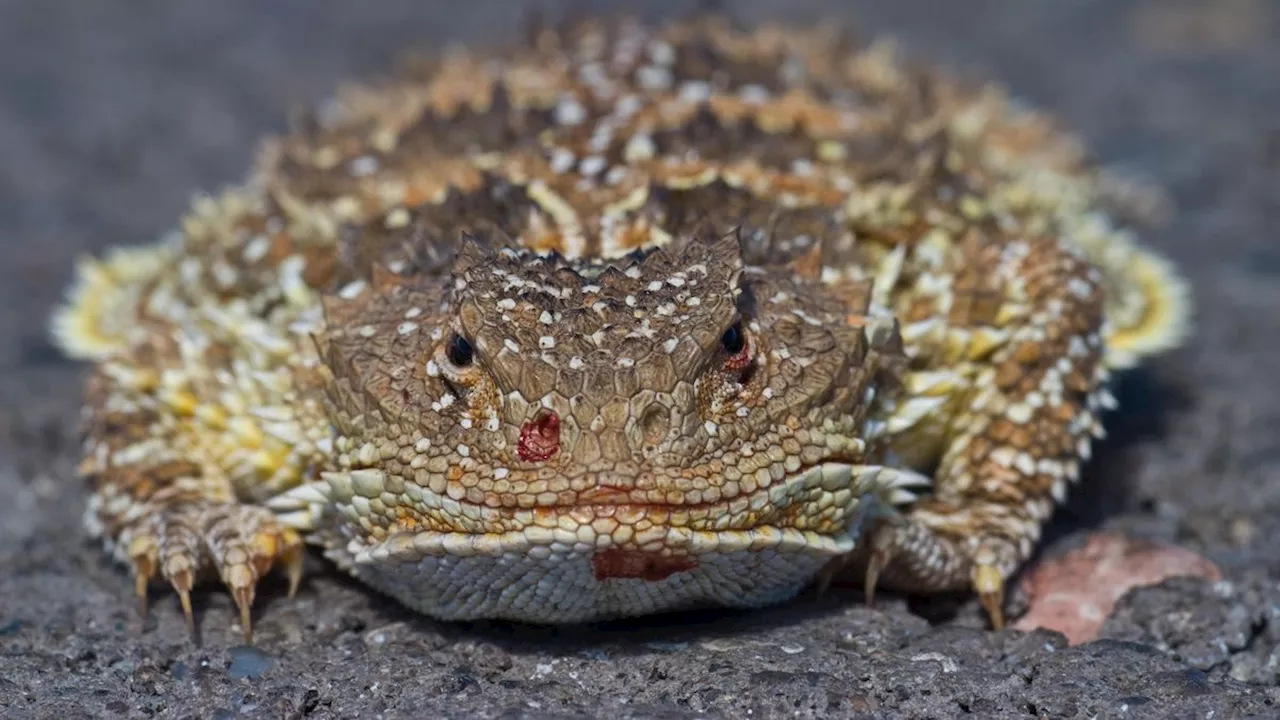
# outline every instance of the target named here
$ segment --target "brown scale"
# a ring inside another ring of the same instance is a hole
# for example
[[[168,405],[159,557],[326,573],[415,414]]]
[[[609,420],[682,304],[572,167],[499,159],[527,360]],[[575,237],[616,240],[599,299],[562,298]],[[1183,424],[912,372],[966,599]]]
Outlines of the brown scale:
[[[1082,438],[1065,432],[1075,417],[1085,411],[1093,384],[1080,379],[1093,377],[1100,355],[1093,352],[1072,360],[1072,369],[1064,378],[1063,404],[1032,409],[1028,422],[1013,423],[1001,408],[973,414],[965,419],[978,427],[977,433],[947,447],[935,474],[937,485],[933,495],[919,500],[912,511],[929,517],[927,524],[883,524],[870,543],[869,593],[879,578],[887,578],[892,584],[906,589],[938,585],[944,577],[958,587],[973,586],[997,625],[1002,621],[1003,580],[1024,560],[1029,546],[1018,527],[1037,527],[1053,504],[1051,493],[1058,479],[994,461],[997,449],[1029,456],[1034,464],[1045,458],[1074,464],[1078,461],[1076,445]],[[998,286],[1002,277],[1016,276],[1026,284],[1026,314],[1046,311],[1054,301],[1061,304],[1063,316],[1040,328],[1027,324],[990,358],[995,387],[1007,404],[1021,403],[1029,393],[1039,392],[1046,373],[1057,372],[1058,359],[1066,357],[1069,339],[1099,332],[1102,320],[1100,297],[1095,283],[1089,280],[1088,265],[1047,239],[1028,240],[1029,254],[1011,265],[1001,259],[1000,245],[990,245],[973,236],[956,246],[955,262],[966,269],[954,277],[965,298],[963,309],[953,320],[960,327],[987,324],[995,308],[980,290]],[[1070,291],[1072,280],[1093,288],[1093,294],[1082,298]],[[934,565],[922,566],[914,558],[939,557]],[[965,549],[974,537],[983,539],[978,551]],[[903,548],[911,548],[907,561],[894,563],[893,558],[902,556]],[[1066,474],[1062,482],[1076,479]]]
[[[955,262],[952,283],[952,304],[947,317],[949,327],[962,328],[997,327],[996,319],[1006,302],[1007,289],[1004,278],[990,271],[998,262],[1002,249],[999,243],[984,239],[977,230],[971,230],[959,244],[961,249],[956,254],[964,259]],[[1015,352],[1015,359],[1022,361]],[[1028,345],[1034,350],[1036,346]]]
[[[711,255],[699,256],[696,242],[683,251],[659,249],[644,256],[641,277],[633,279],[607,267],[571,283],[560,260],[494,256],[478,246],[468,245],[454,271],[466,283],[450,291],[462,312],[460,330],[484,360],[485,371],[469,379],[455,367],[444,372],[445,381],[463,395],[436,419],[425,417],[419,422],[434,427],[432,443],[446,449],[457,443],[486,450],[485,467],[510,467],[513,473],[575,473],[574,465],[611,470],[619,481],[635,476],[637,451],[650,462],[675,460],[687,468],[688,450],[672,453],[660,448],[640,449],[618,432],[628,417],[645,417],[650,434],[663,424],[639,403],[638,388],[667,393],[673,379],[699,376],[732,314],[732,303],[717,309],[730,287],[716,276],[733,268],[723,255],[729,246],[720,242]],[[393,309],[407,306],[391,297],[385,311],[358,301],[351,304],[356,315],[331,313],[331,364],[342,388],[357,383],[368,395],[361,401],[347,390],[334,395],[334,402],[352,409],[333,413],[335,417],[367,416],[368,401],[395,404],[398,394],[389,391],[379,369],[399,367],[396,357],[418,355],[422,334],[413,333],[388,345],[371,344],[356,330],[370,324],[388,327],[401,316]],[[508,441],[502,451],[481,438],[463,439],[480,428],[462,428],[455,419],[476,411],[472,390],[479,383],[491,384],[533,402],[544,395],[578,398],[557,411],[563,422],[559,432],[561,451],[542,463],[530,463],[516,457],[518,428],[526,427],[527,412],[509,401],[503,424]],[[645,358],[669,333],[654,314],[655,340],[625,338],[634,323],[631,312],[652,312],[678,295],[673,286],[654,292],[647,287],[695,264],[705,269],[687,277],[698,280],[700,320],[671,355],[669,370],[646,378],[614,364],[621,357],[653,371],[662,366]],[[509,299],[512,312],[523,302],[533,303],[539,311],[564,314],[552,327],[492,322],[497,301]],[[823,354],[810,369],[806,383],[842,382],[835,368],[826,368],[835,357]],[[775,324],[798,329],[797,347],[835,348],[834,344],[806,340],[815,330],[793,319],[779,318]],[[587,284],[601,287],[591,307],[580,307],[575,297],[563,298],[544,289],[574,289],[573,295],[585,293]],[[703,433],[698,413],[685,413],[685,427],[675,442],[681,446]],[[807,394],[787,390],[775,402],[781,409],[801,401]],[[602,332],[603,352],[574,342]],[[522,285],[507,291],[495,271],[520,277]],[[557,345],[534,352],[539,332],[555,337]],[[583,358],[579,385],[570,355]],[[443,369],[457,363],[437,351],[435,357]],[[854,390],[835,403],[856,403]],[[560,359],[548,364],[538,356],[544,352]],[[634,307],[621,300],[632,295],[638,300]],[[513,341],[518,349],[506,351],[506,342]],[[641,474],[639,487],[652,486]],[[351,432],[369,433],[353,426]],[[426,389],[427,397],[439,391]]]
[[[483,173],[481,185],[469,191],[451,190],[441,202],[424,204],[407,212],[408,220],[403,226],[387,227],[385,216],[364,224],[347,225],[342,232],[339,254],[347,268],[360,277],[367,277],[375,264],[386,266],[404,265],[398,272],[408,276],[437,275],[451,267],[458,244],[467,236],[494,247],[519,245],[517,239],[529,232],[531,217],[544,215],[539,205],[529,198],[526,188],[492,173]]]
[[[720,179],[707,185],[684,189],[674,189],[652,184],[644,205],[624,216],[626,222],[651,224],[676,237],[705,232],[734,233],[739,240],[744,264],[766,266],[793,263],[815,248],[819,249],[819,263],[837,266],[857,262],[851,236],[841,228],[829,210],[820,207],[787,208],[757,197],[747,190],[730,186]]]
[[[705,162],[717,164],[730,162],[742,157],[742,147],[752,147],[751,158],[767,167],[789,170],[795,160],[812,158],[815,154],[815,140],[798,127],[785,132],[766,132],[750,116],[733,123],[724,121],[706,105],[701,105],[678,127],[660,129],[652,135],[658,157],[695,157]]]
[[[610,108],[608,104],[591,103],[584,95],[588,121],[575,127],[555,127],[547,108],[514,107],[503,85],[496,84],[488,101],[478,108],[463,104],[461,108],[445,106],[456,115],[441,116],[438,110],[427,108],[417,120],[402,130],[395,151],[380,157],[387,177],[414,167],[430,167],[447,180],[448,159],[484,152],[506,153],[509,157],[543,131],[553,131],[547,142],[575,149],[579,158],[590,154],[581,148],[594,123],[593,115]],[[660,157],[680,156],[690,149],[711,164],[734,157],[731,148],[753,147],[752,156],[768,167],[789,171],[792,161],[815,157],[812,122],[801,120],[805,107],[777,97],[755,111],[762,120],[781,110],[783,120],[772,120],[772,132],[763,131],[750,115],[733,120],[718,117],[705,106],[689,108],[692,115],[660,130],[656,139]],[[284,160],[274,172],[294,195],[315,200],[331,199],[356,193],[356,182],[348,177],[345,162],[360,151],[359,143],[326,139],[322,133],[309,141],[305,134],[292,138]],[[738,46],[731,61],[717,45],[727,37],[715,23],[696,25],[697,31],[677,45],[672,70],[675,85],[686,80],[713,80],[726,87],[760,84],[777,63],[777,50],[763,50],[763,56],[753,58]],[[909,117],[927,117],[927,107],[897,113],[900,117],[877,123],[880,129],[848,139],[844,151],[849,157],[848,168],[900,167],[904,163],[886,145],[868,154],[872,147],[903,137],[894,130]],[[320,145],[349,147],[340,161],[327,170],[311,166],[311,152]],[[621,164],[620,151],[635,125],[619,129],[618,138],[603,152],[609,168]],[[554,185],[562,195],[574,196],[573,177],[547,177],[534,165],[529,167]],[[807,98],[806,75],[800,75],[794,90]],[[768,178],[767,183],[776,186],[791,179],[783,176]],[[875,124],[866,110],[859,115],[860,124]],[[708,69],[720,58],[728,64],[715,73]],[[830,111],[815,98],[814,111]],[[566,83],[565,87],[581,88],[563,79],[553,79],[552,83]],[[782,85],[764,82],[765,89],[780,90]],[[570,38],[595,31],[568,32]],[[454,182],[468,186],[473,181],[457,178]],[[654,102],[663,103],[661,92],[654,94]],[[410,207],[419,202],[410,197]],[[723,102],[718,94],[712,102]],[[644,172],[659,172],[655,167]]]
[[[382,161],[388,164],[387,174],[395,174],[394,167],[433,165],[427,158],[445,159],[485,151],[506,152],[508,167],[521,164],[511,159],[517,145],[543,130],[554,131],[547,142],[575,147],[582,145],[592,126],[591,120],[577,127],[553,127],[547,109],[515,109],[502,85],[496,84],[489,102],[479,109],[464,105],[454,117],[442,117],[430,109],[402,132],[396,150]],[[729,125],[704,106],[676,126],[663,129],[656,138],[661,158],[689,150],[707,159],[703,167],[714,167],[719,157],[730,158],[729,147],[743,147],[742,141],[755,148],[754,159],[787,171],[792,161],[814,156],[814,140],[791,119],[782,125],[790,129],[779,132],[763,132],[748,115]],[[706,79],[699,64],[720,55],[713,42],[696,33],[697,37],[677,46],[674,70],[677,79]],[[534,162],[523,172],[534,171],[582,210],[589,231],[593,228],[599,201],[580,195],[573,186],[575,175],[552,176]],[[865,140],[901,138],[901,134],[890,132],[891,124],[863,139],[849,141],[852,163],[843,167],[901,167],[900,159],[885,157],[879,162],[870,162]],[[755,84],[762,69],[777,61],[771,54],[760,61],[745,61],[748,71],[733,65],[717,76],[721,82]],[[291,173],[290,161],[286,161],[277,172],[291,191],[305,197],[317,192],[306,182],[298,183]],[[620,163],[620,149],[629,135],[624,127],[605,153],[606,165],[611,167]],[[760,178],[761,186],[782,189],[800,178],[771,174]],[[823,186],[820,181],[799,181],[794,192],[806,196]],[[557,249],[555,235],[547,236],[547,245],[526,237],[525,242],[544,249]],[[466,195],[484,189],[487,180],[473,189],[474,180],[458,181]],[[326,174],[339,183],[345,175],[340,163]],[[786,99],[771,100],[759,112],[767,114],[771,105],[787,106]],[[838,203],[839,193],[820,195],[827,204]],[[655,173],[664,160],[656,160],[641,172]],[[318,198],[341,196],[341,188],[323,192]],[[445,172],[448,162],[437,161],[434,172]],[[608,108],[585,103],[591,114]],[[633,242],[643,243],[646,235],[642,231]],[[748,134],[738,137],[732,131],[736,127]],[[296,153],[306,154],[306,141]],[[890,150],[876,150],[882,156]],[[588,253],[595,243],[588,241]],[[376,222],[370,232],[377,234]]]
[[[365,189],[369,184],[397,176],[409,182],[412,194],[404,199],[410,207],[431,198],[421,196],[423,189],[415,189],[424,170],[439,177],[432,186],[445,190],[450,184],[465,185],[473,175],[467,172],[469,161],[455,166],[453,160],[483,153],[515,154],[520,148],[533,148],[540,133],[555,126],[549,109],[515,105],[506,84],[483,83],[488,93],[483,102],[463,103],[455,107],[423,107],[415,119],[395,133],[394,148],[383,152],[365,136],[370,130],[359,126],[346,131],[300,133],[284,139],[276,161],[263,169],[267,175],[292,195],[309,202],[325,202],[348,196],[363,197],[373,192]],[[377,171],[366,178],[353,176],[351,163],[365,156],[377,163]],[[337,154],[333,160],[319,153],[323,149]]]
[[[719,93],[731,93],[745,86],[759,86],[773,94],[781,93],[789,86],[780,67],[787,54],[782,42],[772,48],[763,43],[744,44],[734,41],[734,36],[721,24],[713,21],[697,26],[692,26],[691,30],[671,32],[669,37],[673,42],[673,84],[677,86],[684,82],[694,80],[708,82]]]
[[[792,90],[801,89],[811,92],[820,103],[837,107],[850,107],[865,101],[880,89],[869,86],[851,86],[847,59],[867,47],[848,29],[836,27],[817,28],[801,31],[781,25],[769,24],[749,30],[722,17],[709,16],[676,26],[660,34],[674,46],[674,76],[676,84],[689,80],[707,81],[721,96],[733,96],[749,85],[761,87],[773,95],[783,95]]]

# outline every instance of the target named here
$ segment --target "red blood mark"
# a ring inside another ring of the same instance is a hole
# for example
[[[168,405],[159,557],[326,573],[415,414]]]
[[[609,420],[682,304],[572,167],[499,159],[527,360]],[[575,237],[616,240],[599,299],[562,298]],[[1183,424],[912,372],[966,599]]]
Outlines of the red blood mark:
[[[597,581],[615,578],[635,578],[650,582],[661,581],[676,573],[692,570],[698,566],[696,560],[690,557],[666,557],[635,550],[608,549],[595,553],[592,558],[593,575]]]
[[[519,456],[522,460],[536,462],[548,459],[558,451],[560,440],[560,419],[556,413],[544,408],[537,413],[533,419],[525,423],[522,427],[517,447]]]

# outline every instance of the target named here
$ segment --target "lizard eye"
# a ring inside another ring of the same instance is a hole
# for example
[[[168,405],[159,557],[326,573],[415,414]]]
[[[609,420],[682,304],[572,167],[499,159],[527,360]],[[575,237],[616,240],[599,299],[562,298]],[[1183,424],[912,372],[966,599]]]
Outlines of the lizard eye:
[[[724,368],[729,371],[738,372],[742,371],[749,367],[752,361],[750,344],[748,336],[740,318],[730,326],[723,334],[721,338],[722,347],[725,354],[724,363]]]
[[[450,338],[446,351],[447,356],[450,362],[456,367],[463,368],[471,365],[474,358],[474,352],[470,342],[459,334],[455,333]]]
[[[746,337],[744,333],[741,320],[738,320],[724,332],[721,339],[722,345],[725,351],[731,355],[736,355],[740,353],[745,349],[746,343]]]

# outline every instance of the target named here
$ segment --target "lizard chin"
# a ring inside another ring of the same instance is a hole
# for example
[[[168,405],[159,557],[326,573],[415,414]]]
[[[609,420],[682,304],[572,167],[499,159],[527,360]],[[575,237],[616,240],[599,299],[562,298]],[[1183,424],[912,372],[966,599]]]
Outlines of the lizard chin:
[[[525,622],[582,622],[707,606],[757,607],[787,600],[799,592],[825,564],[854,550],[869,520],[914,500],[926,477],[886,466],[825,463],[800,470],[769,486],[726,500],[698,505],[589,503],[515,510],[467,504],[414,486],[414,506],[436,507],[448,518],[473,518],[475,529],[426,529],[413,523],[397,523],[383,473],[374,469],[324,474],[321,480],[288,492],[273,501],[278,516],[325,548],[327,557],[377,589],[418,610],[448,620],[495,618]],[[500,521],[506,529],[487,532],[485,520]],[[698,526],[695,516],[721,519],[715,525]]]

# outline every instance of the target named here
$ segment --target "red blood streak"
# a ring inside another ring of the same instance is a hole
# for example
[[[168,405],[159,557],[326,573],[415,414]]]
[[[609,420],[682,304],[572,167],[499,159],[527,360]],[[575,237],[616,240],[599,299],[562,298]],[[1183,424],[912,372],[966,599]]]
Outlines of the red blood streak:
[[[517,446],[518,455],[522,460],[535,462],[546,460],[558,452],[560,440],[560,419],[556,413],[544,408],[538,412],[534,418],[523,424]]]
[[[632,550],[609,549],[595,553],[592,558],[592,566],[595,579],[599,581],[616,578],[634,578],[652,582],[661,581],[676,573],[692,570],[698,566],[696,560],[690,557],[665,557],[650,553]]]

